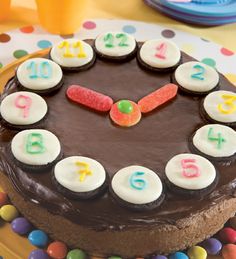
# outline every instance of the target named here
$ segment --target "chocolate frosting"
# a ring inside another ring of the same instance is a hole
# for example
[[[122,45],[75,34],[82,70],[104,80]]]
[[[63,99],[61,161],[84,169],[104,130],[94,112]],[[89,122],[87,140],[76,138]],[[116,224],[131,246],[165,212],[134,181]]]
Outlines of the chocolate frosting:
[[[44,97],[49,107],[49,114],[39,128],[45,128],[57,135],[61,142],[64,156],[79,155],[87,156],[97,160],[104,166],[110,178],[121,168],[132,165],[140,165],[145,166],[157,172],[164,182],[164,168],[169,159],[180,153],[190,152],[188,140],[194,131],[199,127],[207,123],[200,115],[200,104],[203,98],[179,93],[175,99],[149,114],[145,115],[135,127],[125,128],[115,126],[110,120],[108,114],[100,114],[71,102],[66,97],[66,89],[73,84],[81,85],[110,96],[115,101],[127,99],[137,102],[142,97],[170,82],[171,73],[163,73],[149,72],[140,68],[135,59],[121,63],[116,63],[97,59],[95,65],[86,71],[76,72],[64,72],[64,85],[59,91],[52,95]],[[220,201],[233,197],[236,186],[236,165],[235,161],[214,163],[220,174],[220,180],[215,190],[203,198],[194,198],[173,194],[167,189],[165,199],[161,206],[148,212],[134,212],[120,206],[111,196],[108,191],[100,197],[84,201],[68,199],[58,192],[52,179],[52,170],[41,173],[33,173],[25,172],[16,166],[10,156],[8,150],[10,141],[17,132],[4,128],[1,124],[0,149],[0,169],[6,173],[17,191],[26,199],[45,208],[54,214],[58,214],[85,227],[97,230],[120,230],[146,228],[151,228],[155,225],[163,225],[168,224],[175,225],[180,228],[187,223],[183,219],[208,209]],[[2,98],[18,89],[14,80],[10,80],[6,86]],[[221,75],[219,88],[234,91],[233,86]],[[183,63],[193,59],[183,53]]]

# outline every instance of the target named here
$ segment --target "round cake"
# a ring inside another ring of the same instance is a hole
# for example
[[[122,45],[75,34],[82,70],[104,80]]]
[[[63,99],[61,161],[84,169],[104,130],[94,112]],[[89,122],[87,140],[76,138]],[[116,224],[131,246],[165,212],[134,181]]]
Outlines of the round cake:
[[[138,42],[130,35],[118,32],[108,32],[98,36],[96,40],[64,40],[51,48],[45,57],[27,59],[17,68],[15,78],[10,78],[3,90],[1,98],[0,174],[1,184],[21,213],[56,240],[62,240],[71,247],[79,247],[94,256],[102,256],[119,255],[125,257],[138,257],[162,253],[165,254],[192,246],[217,232],[236,211],[236,165],[235,160],[236,148],[236,95],[234,86],[222,75],[212,68],[195,60],[179,50],[173,42],[161,39],[148,41],[144,43]]]

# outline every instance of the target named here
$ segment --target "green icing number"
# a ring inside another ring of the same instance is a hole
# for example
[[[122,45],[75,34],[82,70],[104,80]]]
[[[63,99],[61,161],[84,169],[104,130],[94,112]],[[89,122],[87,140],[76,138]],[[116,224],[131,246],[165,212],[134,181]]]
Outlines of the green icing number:
[[[215,136],[213,136],[213,128],[210,128],[208,132],[208,140],[212,141],[216,141],[218,142],[217,144],[217,148],[220,149],[221,149],[223,141],[224,142],[225,142],[227,141],[223,138],[221,133],[217,133],[217,137]]]
[[[140,178],[140,176],[142,176],[146,173],[142,172],[135,172],[131,175],[130,179],[130,183],[131,187],[137,190],[144,190],[146,188],[147,184],[147,182],[143,179]]]
[[[27,153],[32,154],[40,154],[45,152],[45,147],[43,143],[43,138],[42,134],[38,133],[30,133],[27,137],[26,149]]]
[[[118,46],[123,47],[129,46],[129,44],[127,44],[128,39],[127,35],[122,33],[118,34],[115,35],[115,37],[110,33],[109,33],[105,35],[104,39],[105,45],[107,48],[111,48],[115,47],[114,42],[114,38],[121,39],[118,45]]]

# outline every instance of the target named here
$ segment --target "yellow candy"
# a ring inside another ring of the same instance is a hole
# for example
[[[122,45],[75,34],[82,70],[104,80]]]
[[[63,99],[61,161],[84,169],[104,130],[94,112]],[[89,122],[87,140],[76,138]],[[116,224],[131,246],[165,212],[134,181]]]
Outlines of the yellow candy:
[[[1,207],[0,211],[0,215],[3,220],[10,222],[15,219],[18,215],[19,214],[16,208],[12,205],[5,205]]]
[[[207,257],[207,253],[205,249],[199,246],[194,246],[190,248],[187,252],[187,253],[189,257],[189,259],[206,259]]]

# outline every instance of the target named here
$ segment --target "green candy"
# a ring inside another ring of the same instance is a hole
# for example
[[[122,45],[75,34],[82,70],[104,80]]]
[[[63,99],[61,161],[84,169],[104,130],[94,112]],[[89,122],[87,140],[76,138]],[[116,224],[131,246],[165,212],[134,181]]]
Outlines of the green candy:
[[[133,107],[131,103],[129,102],[131,101],[126,100],[123,100],[119,101],[117,105],[118,105],[118,108],[121,113],[129,114],[130,113],[133,111]]]
[[[73,249],[75,250],[71,250],[67,255],[66,259],[86,259],[87,257],[86,253],[79,249]]]
[[[108,259],[123,259],[121,257],[117,256],[112,256],[108,257]]]

